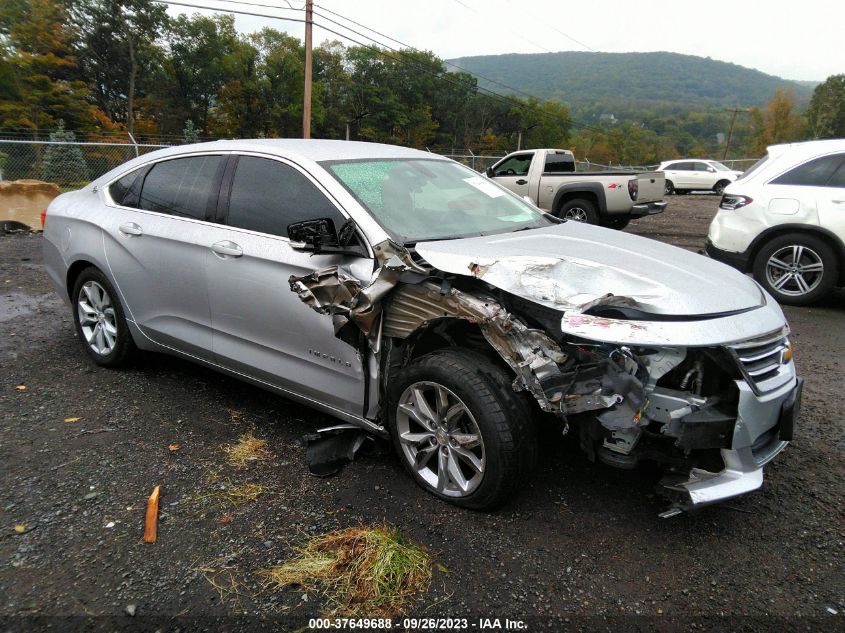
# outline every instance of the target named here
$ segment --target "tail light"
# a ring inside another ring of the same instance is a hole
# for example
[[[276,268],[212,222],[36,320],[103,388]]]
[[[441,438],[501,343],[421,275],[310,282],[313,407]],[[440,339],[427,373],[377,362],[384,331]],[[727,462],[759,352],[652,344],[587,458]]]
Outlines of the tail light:
[[[42,231],[45,227],[45,224],[47,215],[47,211],[46,209],[41,212],[40,216]]]
[[[636,201],[638,194],[638,180],[635,178],[628,181],[628,192],[630,197],[632,201]]]
[[[746,196],[733,194],[723,194],[720,203],[719,208],[725,210],[737,210],[753,202],[752,198]]]

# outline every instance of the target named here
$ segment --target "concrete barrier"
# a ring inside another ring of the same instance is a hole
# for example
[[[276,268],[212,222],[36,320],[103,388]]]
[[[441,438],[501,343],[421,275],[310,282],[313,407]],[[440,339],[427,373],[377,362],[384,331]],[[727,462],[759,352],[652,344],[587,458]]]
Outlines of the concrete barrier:
[[[14,181],[0,181],[0,226],[8,228],[23,228],[19,224],[36,231],[41,229],[41,213],[46,210],[49,204],[60,192],[58,185],[36,180],[18,180]]]

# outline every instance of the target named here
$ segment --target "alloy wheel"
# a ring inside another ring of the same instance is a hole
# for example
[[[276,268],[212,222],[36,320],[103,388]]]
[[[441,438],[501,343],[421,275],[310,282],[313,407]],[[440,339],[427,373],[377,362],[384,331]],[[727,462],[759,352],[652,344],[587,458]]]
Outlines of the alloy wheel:
[[[117,343],[118,334],[115,310],[110,296],[100,284],[93,280],[86,282],[81,288],[77,300],[77,307],[81,331],[91,349],[100,356],[107,356],[114,350]]]
[[[817,252],[807,246],[799,245],[787,245],[775,251],[769,258],[766,264],[766,275],[769,285],[784,295],[795,297],[805,295],[813,291],[821,282],[824,275],[824,267],[823,260]]]
[[[572,207],[563,214],[563,218],[570,220],[587,223],[588,221],[587,214],[584,208],[578,207]]]
[[[396,429],[403,454],[416,474],[429,486],[442,495],[454,497],[466,497],[478,488],[484,476],[486,462],[484,445],[480,430],[469,409],[455,393],[440,384],[426,381],[413,383],[407,387],[400,397],[396,417]]]

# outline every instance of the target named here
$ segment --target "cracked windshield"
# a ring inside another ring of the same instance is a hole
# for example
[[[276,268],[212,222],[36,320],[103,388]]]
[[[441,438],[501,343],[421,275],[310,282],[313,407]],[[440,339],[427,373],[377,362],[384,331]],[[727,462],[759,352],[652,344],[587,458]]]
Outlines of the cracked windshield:
[[[539,211],[472,171],[457,164],[426,160],[380,160],[374,161],[335,162],[325,164],[330,173],[389,231],[401,239],[404,243],[511,232],[517,230],[545,226],[550,224]]]

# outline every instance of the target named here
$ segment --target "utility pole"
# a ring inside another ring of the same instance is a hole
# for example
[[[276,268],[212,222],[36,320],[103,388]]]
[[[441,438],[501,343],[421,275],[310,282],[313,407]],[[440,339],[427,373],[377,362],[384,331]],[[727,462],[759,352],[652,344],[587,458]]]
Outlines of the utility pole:
[[[735,123],[738,112],[749,112],[752,110],[748,108],[734,108],[732,109],[728,108],[725,112],[733,112],[731,122],[725,148],[723,155],[723,160],[726,160],[727,156],[730,146]]]
[[[311,104],[312,82],[312,35],[313,13],[313,0],[306,0],[305,37],[305,62],[304,93],[303,116],[303,139],[310,139],[311,135]]]

